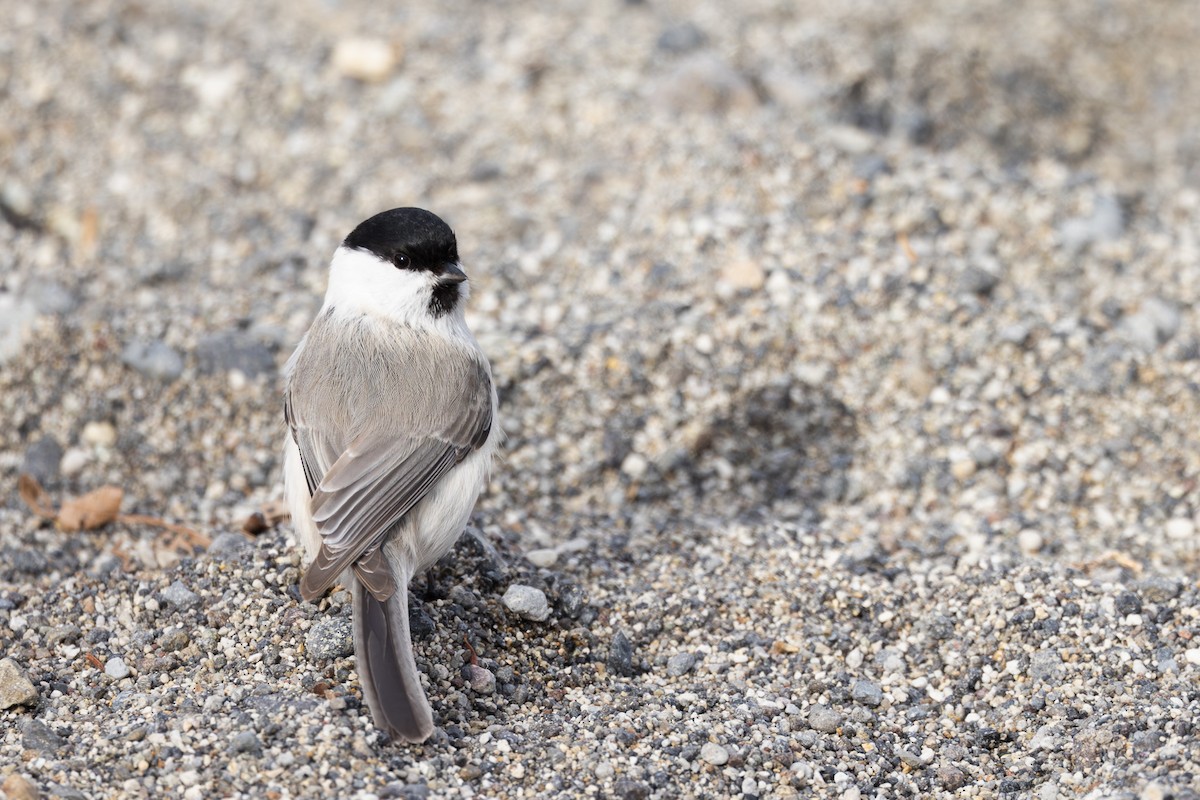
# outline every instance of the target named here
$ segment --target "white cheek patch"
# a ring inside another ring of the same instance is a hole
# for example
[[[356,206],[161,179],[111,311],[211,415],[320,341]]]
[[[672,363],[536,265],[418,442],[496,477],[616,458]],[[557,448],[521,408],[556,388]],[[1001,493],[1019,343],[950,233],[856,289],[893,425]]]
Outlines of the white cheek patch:
[[[365,313],[381,315],[399,321],[419,322],[428,318],[428,309],[435,278],[430,273],[400,269],[370,253],[364,251],[339,247],[331,263],[329,284],[323,310],[333,309],[335,314],[359,315]]]

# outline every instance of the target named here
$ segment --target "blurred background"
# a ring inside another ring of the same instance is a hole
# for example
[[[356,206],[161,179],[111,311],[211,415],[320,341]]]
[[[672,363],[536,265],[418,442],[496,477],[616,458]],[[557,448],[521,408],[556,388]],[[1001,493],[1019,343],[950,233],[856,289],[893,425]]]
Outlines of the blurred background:
[[[279,369],[321,302],[328,255],[358,220],[396,204],[429,207],[454,225],[474,288],[472,323],[495,365],[510,444],[485,508],[489,521],[546,546],[600,524],[638,530],[737,518],[806,520],[894,554],[908,545],[960,553],[1016,549],[1074,557],[1118,546],[1174,563],[1193,557],[1189,537],[1164,550],[1148,525],[1195,518],[1196,448],[1188,446],[1195,408],[1196,229],[1200,94],[1193,57],[1199,22],[1191,3],[1130,2],[726,3],[621,2],[275,3],[7,2],[0,39],[0,249],[1,467],[7,483],[22,466],[58,491],[115,483],[127,488],[129,508],[226,527],[278,494]]]

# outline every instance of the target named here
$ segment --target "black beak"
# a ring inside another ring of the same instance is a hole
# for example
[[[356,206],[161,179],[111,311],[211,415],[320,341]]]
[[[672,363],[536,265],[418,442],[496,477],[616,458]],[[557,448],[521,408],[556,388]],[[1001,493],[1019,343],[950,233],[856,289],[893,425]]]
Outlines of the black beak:
[[[443,267],[443,271],[439,276],[439,283],[446,285],[458,284],[464,282],[469,278],[457,264],[448,264]]]

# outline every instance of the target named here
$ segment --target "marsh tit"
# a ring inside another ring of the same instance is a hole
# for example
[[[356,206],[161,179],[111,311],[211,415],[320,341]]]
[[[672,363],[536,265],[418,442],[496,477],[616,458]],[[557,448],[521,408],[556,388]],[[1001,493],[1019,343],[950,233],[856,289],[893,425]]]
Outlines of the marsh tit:
[[[409,580],[443,556],[459,537],[486,482],[501,433],[496,421],[497,401],[489,363],[465,323],[463,309],[470,287],[459,261],[455,234],[438,216],[419,208],[397,208],[375,215],[357,226],[334,252],[324,305],[287,364],[284,414],[288,429],[285,456],[285,491],[296,530],[309,562],[300,583],[301,596],[312,601],[339,581],[352,592],[354,642],[361,688],[376,725],[398,739],[423,742],[433,730],[432,710],[422,688],[412,649],[407,601]]]

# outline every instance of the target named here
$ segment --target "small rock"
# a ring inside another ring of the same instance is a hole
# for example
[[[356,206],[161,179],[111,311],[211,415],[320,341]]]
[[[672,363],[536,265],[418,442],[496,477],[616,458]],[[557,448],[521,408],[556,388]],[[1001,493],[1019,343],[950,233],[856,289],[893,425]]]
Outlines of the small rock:
[[[244,730],[239,732],[232,737],[229,750],[234,753],[249,753],[261,751],[261,744],[256,734],[252,731],[248,730]]]
[[[351,655],[354,650],[352,622],[348,617],[337,616],[324,618],[314,623],[306,636],[305,643],[310,660],[320,662]]]
[[[613,789],[615,796],[624,800],[645,800],[651,796],[652,792],[651,787],[646,783],[626,778],[622,778],[615,781]]]
[[[70,643],[76,641],[81,635],[81,630],[78,626],[71,624],[66,624],[52,628],[47,635],[47,643],[52,646],[64,643]]]
[[[618,675],[631,676],[635,673],[632,661],[633,653],[632,644],[623,631],[618,631],[613,638],[607,661],[608,668]]]
[[[629,453],[623,460],[621,466],[621,472],[633,480],[638,480],[644,476],[649,466],[647,459],[639,454],[635,453]]]
[[[44,487],[51,488],[59,483],[64,449],[53,437],[45,436],[32,443],[27,447],[23,456],[20,468],[21,472],[31,475]]]
[[[36,719],[27,719],[22,726],[22,744],[25,749],[51,755],[61,751],[66,744],[66,740],[58,734],[46,724]]]
[[[36,689],[25,673],[16,662],[8,658],[0,659],[0,711],[17,705],[32,706],[38,701],[38,695]]]
[[[1190,664],[1200,666],[1200,647],[1187,649],[1184,654],[1185,660]]]
[[[497,681],[495,675],[489,670],[478,665],[468,664],[463,667],[462,674],[475,693],[483,695],[490,695],[495,693]]]
[[[64,477],[71,477],[80,473],[86,466],[90,458],[88,452],[80,448],[72,448],[67,450],[60,461],[59,470]]]
[[[120,355],[122,361],[140,373],[149,377],[169,382],[179,377],[184,370],[184,363],[181,355],[163,342],[156,340],[151,341],[137,340],[127,344]]]
[[[40,800],[40,794],[35,785],[27,778],[17,773],[11,773],[4,781],[0,788],[7,800]]]
[[[236,370],[247,378],[275,373],[276,365],[274,353],[268,345],[251,333],[236,330],[207,335],[200,340],[195,350],[198,371],[202,374],[216,374]]]
[[[243,534],[228,531],[215,535],[206,552],[208,556],[221,560],[226,560],[234,558],[242,553],[252,549],[253,545]]]
[[[970,265],[960,274],[958,283],[960,291],[967,294],[975,294],[988,297],[1000,283],[1000,276],[989,270],[977,265]]]
[[[1035,530],[1025,529],[1018,533],[1018,545],[1022,552],[1026,554],[1036,554],[1043,548],[1044,542],[1042,534]]]
[[[558,550],[554,548],[541,548],[532,550],[526,552],[526,559],[532,564],[540,568],[549,568],[557,561],[559,554]]]
[[[540,590],[529,586],[518,584],[511,584],[503,596],[502,601],[508,609],[523,618],[535,621],[544,621],[549,617],[551,610],[544,593]]]
[[[387,78],[399,63],[401,52],[395,45],[383,39],[367,37],[352,37],[343,39],[336,44],[332,56],[332,67],[342,76],[365,82],[380,82]]]
[[[656,81],[649,92],[649,100],[652,105],[678,113],[685,112],[726,112],[732,110],[749,110],[757,104],[757,98],[751,85],[744,77],[715,55],[707,52],[700,52],[689,56],[679,62],[673,70]]]
[[[111,448],[117,442],[117,430],[112,423],[105,421],[92,421],[85,425],[81,434],[81,439],[84,444],[95,447]]]
[[[1141,595],[1151,602],[1159,603],[1166,602],[1178,596],[1182,591],[1182,582],[1173,578],[1154,576],[1142,581],[1138,587]]]
[[[1116,597],[1114,606],[1118,615],[1123,616],[1140,613],[1142,609],[1142,603],[1140,598],[1136,593],[1127,591],[1121,593]]]
[[[656,43],[656,48],[661,51],[674,54],[681,54],[693,51],[705,45],[708,41],[707,35],[691,21],[669,27],[660,34]]]
[[[39,280],[26,288],[23,293],[26,298],[31,301],[39,313],[50,315],[65,315],[75,310],[79,304],[79,298],[69,289],[59,282],[50,280]]]
[[[190,637],[188,633],[181,628],[175,628],[165,632],[159,637],[158,642],[159,647],[168,652],[172,652],[177,651],[187,646],[190,642]]]
[[[843,718],[841,714],[823,705],[815,705],[810,711],[808,717],[808,723],[811,728],[817,731],[830,734],[835,733],[842,724]]]
[[[32,303],[23,299],[19,299],[9,292],[0,292],[0,365],[20,353],[33,328],[37,315],[36,309]]]
[[[1174,540],[1184,540],[1192,538],[1196,533],[1196,525],[1192,519],[1183,517],[1169,519],[1165,526],[1165,532],[1167,537]]]
[[[882,703],[883,697],[883,693],[880,687],[870,681],[864,680],[858,680],[853,685],[851,689],[851,696],[853,700],[867,706],[876,707]]]
[[[667,664],[667,671],[669,676],[676,677],[684,675],[692,670],[696,662],[696,656],[691,653],[686,652],[682,653],[678,653],[670,657]]]
[[[967,779],[965,774],[959,768],[948,765],[938,767],[936,771],[936,775],[939,782],[944,788],[951,791],[959,789],[965,784]]]
[[[114,656],[106,662],[104,670],[106,675],[116,680],[121,680],[127,677],[131,674],[130,668],[126,665],[122,658],[118,656]]]
[[[186,610],[201,604],[201,598],[180,581],[176,580],[160,593],[161,600],[179,610]]]
[[[762,266],[756,261],[749,258],[732,258],[723,265],[720,274],[720,281],[731,288],[737,290],[760,290],[765,283],[766,274]]]
[[[715,766],[721,766],[727,763],[730,757],[728,751],[720,745],[712,742],[707,742],[701,747],[700,758],[704,761]]]

